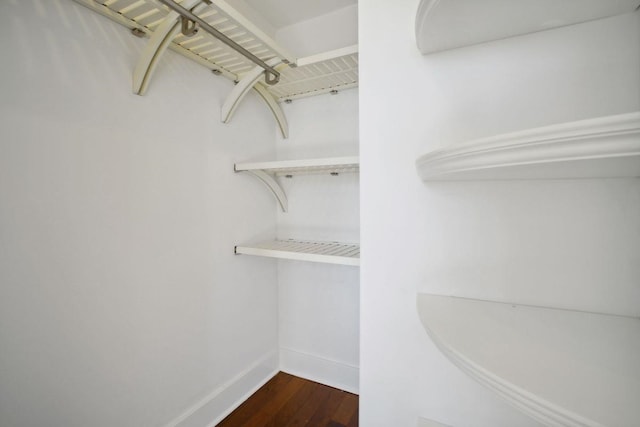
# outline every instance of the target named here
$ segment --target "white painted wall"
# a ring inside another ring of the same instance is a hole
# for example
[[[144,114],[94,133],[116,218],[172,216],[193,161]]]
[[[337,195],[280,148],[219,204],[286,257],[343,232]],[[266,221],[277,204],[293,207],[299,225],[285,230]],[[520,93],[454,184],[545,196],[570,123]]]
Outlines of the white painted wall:
[[[233,245],[257,236],[274,237],[276,218],[271,197],[250,179],[232,173],[232,163],[251,157],[275,157],[274,124],[267,109],[253,95],[246,99],[230,125],[219,124],[219,108],[232,83],[175,54],[167,52],[145,98],[131,95],[131,71],[145,41],[132,37],[128,30],[70,1],[9,0],[0,3],[0,207],[0,426],[156,426],[179,423],[187,410],[196,412],[180,425],[207,425],[278,368],[276,265],[269,260],[233,255]]]
[[[361,422],[363,426],[415,425],[418,415],[457,427],[525,427],[538,425],[462,374],[431,344],[416,315],[416,292],[428,292],[635,315],[640,313],[640,187],[638,179],[541,181],[423,184],[417,176],[414,163],[418,156],[434,149],[485,136],[555,123],[640,110],[640,15],[636,13],[427,56],[419,55],[413,35],[417,0],[404,0],[395,2],[364,1],[359,3],[361,183]]]
[[[303,57],[353,45],[358,43],[358,4],[339,9],[321,16],[284,27],[278,30],[275,38],[278,43],[290,50],[295,57]]]
[[[281,260],[278,264],[279,306],[279,326],[281,367],[284,371],[353,392],[358,392],[359,340],[359,269],[355,267],[287,261]],[[322,175],[297,176],[281,180],[289,201],[289,212],[278,214],[278,237],[327,241],[359,242],[359,174],[343,174],[338,176]],[[358,90],[341,91],[338,95],[328,95],[296,100],[291,104],[285,104],[284,109],[290,124],[290,139],[277,138],[278,159],[337,157],[358,154]]]

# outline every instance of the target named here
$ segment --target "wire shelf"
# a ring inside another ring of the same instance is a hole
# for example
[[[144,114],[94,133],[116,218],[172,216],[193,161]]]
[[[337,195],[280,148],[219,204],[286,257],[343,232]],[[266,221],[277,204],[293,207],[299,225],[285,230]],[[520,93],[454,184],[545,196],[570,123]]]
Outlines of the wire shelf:
[[[331,158],[313,159],[291,160],[265,162],[243,163],[234,164],[235,172],[261,170],[267,173],[277,176],[323,174],[359,173],[359,157],[342,157],[340,158]]]
[[[355,266],[359,266],[360,261],[359,258],[360,250],[359,245],[335,242],[306,241],[289,239],[290,240],[278,240],[263,242],[251,245],[240,245],[235,247],[235,253],[284,259]]]
[[[336,50],[298,59],[277,43],[267,34],[223,0],[214,0],[207,4],[200,4],[196,15],[217,30],[249,52],[265,62],[273,58],[280,58],[284,64],[277,67],[282,76],[280,82],[274,86],[265,85],[267,91],[279,101],[321,94],[351,88],[358,85],[358,57],[357,46],[351,46]],[[232,80],[240,80],[255,67],[254,63],[238,52],[204,31],[200,31],[188,37],[179,32],[172,40],[171,49],[211,69]],[[158,28],[169,14],[169,8],[161,4],[156,0],[74,0],[129,28],[136,28],[150,35]],[[174,0],[185,7],[192,4],[184,0]]]

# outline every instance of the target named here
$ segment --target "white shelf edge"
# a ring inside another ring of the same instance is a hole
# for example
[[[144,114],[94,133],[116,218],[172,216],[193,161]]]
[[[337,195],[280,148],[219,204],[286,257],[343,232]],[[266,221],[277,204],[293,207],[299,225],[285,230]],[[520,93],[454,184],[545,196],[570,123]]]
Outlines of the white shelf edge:
[[[538,0],[534,2],[523,0],[512,0],[507,2],[499,0],[458,0],[454,1],[432,0],[422,0],[416,12],[415,25],[415,37],[418,50],[425,55],[523,35],[633,12],[639,5],[637,0],[602,1],[598,0]]]
[[[329,51],[322,52],[318,54],[300,58],[297,59],[296,64],[300,67],[325,61],[359,53],[357,44],[348,46]]]
[[[235,247],[235,254],[241,254],[284,259],[353,266],[360,266],[359,253],[359,245],[353,244],[334,242],[325,242],[290,240],[276,240],[274,241],[264,242],[252,245],[239,245]],[[345,253],[351,253],[349,256]]]
[[[306,92],[302,92],[294,94],[288,93],[284,95],[279,96],[278,99],[280,101],[289,100],[293,101],[294,100],[301,99],[327,94],[335,93],[334,91],[340,92],[356,88],[360,85],[356,82],[352,83],[341,84],[320,89],[316,89]]]
[[[290,160],[262,162],[236,163],[234,167],[235,171],[241,171],[262,170],[268,173],[275,170],[279,170],[284,172],[289,171],[293,171],[304,168],[329,168],[334,167],[338,168],[345,167],[353,167],[357,169],[360,159],[356,156],[350,156],[348,157],[325,158]]]
[[[428,38],[425,34],[426,27],[435,7],[436,7],[441,0],[421,0],[417,9],[414,27],[414,32],[418,49],[423,54],[434,53],[440,49],[431,47],[427,44]]]
[[[529,179],[587,178],[610,177],[640,177],[640,112],[629,113],[548,126],[471,141],[451,148],[433,151],[418,158],[416,164],[419,176],[425,181],[440,180]]]
[[[540,307],[527,306],[418,293],[417,308],[423,326],[438,349],[455,365],[472,378],[506,400],[531,417],[548,426],[577,427],[632,426],[640,419],[640,363],[636,357],[640,352],[640,319],[628,317]]]

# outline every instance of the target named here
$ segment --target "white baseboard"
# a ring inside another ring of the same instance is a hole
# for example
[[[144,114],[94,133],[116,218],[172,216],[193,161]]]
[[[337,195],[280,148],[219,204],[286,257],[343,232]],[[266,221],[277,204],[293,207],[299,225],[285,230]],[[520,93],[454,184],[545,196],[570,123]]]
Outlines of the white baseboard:
[[[354,366],[313,355],[296,351],[291,349],[280,348],[280,370],[284,372],[336,388],[357,394],[359,393],[359,368]]]
[[[244,371],[203,398],[189,408],[182,414],[164,426],[166,427],[213,427],[221,421],[270,379],[278,373],[278,355],[274,352],[256,362]]]

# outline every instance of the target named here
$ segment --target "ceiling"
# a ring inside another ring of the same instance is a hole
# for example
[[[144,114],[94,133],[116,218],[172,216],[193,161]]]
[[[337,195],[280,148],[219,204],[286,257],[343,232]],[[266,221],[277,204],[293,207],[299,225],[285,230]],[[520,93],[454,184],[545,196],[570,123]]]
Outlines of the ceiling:
[[[357,0],[244,0],[244,2],[258,13],[276,30],[303,21],[327,14],[339,9],[349,6],[357,4]],[[233,4],[234,0],[229,2]]]

